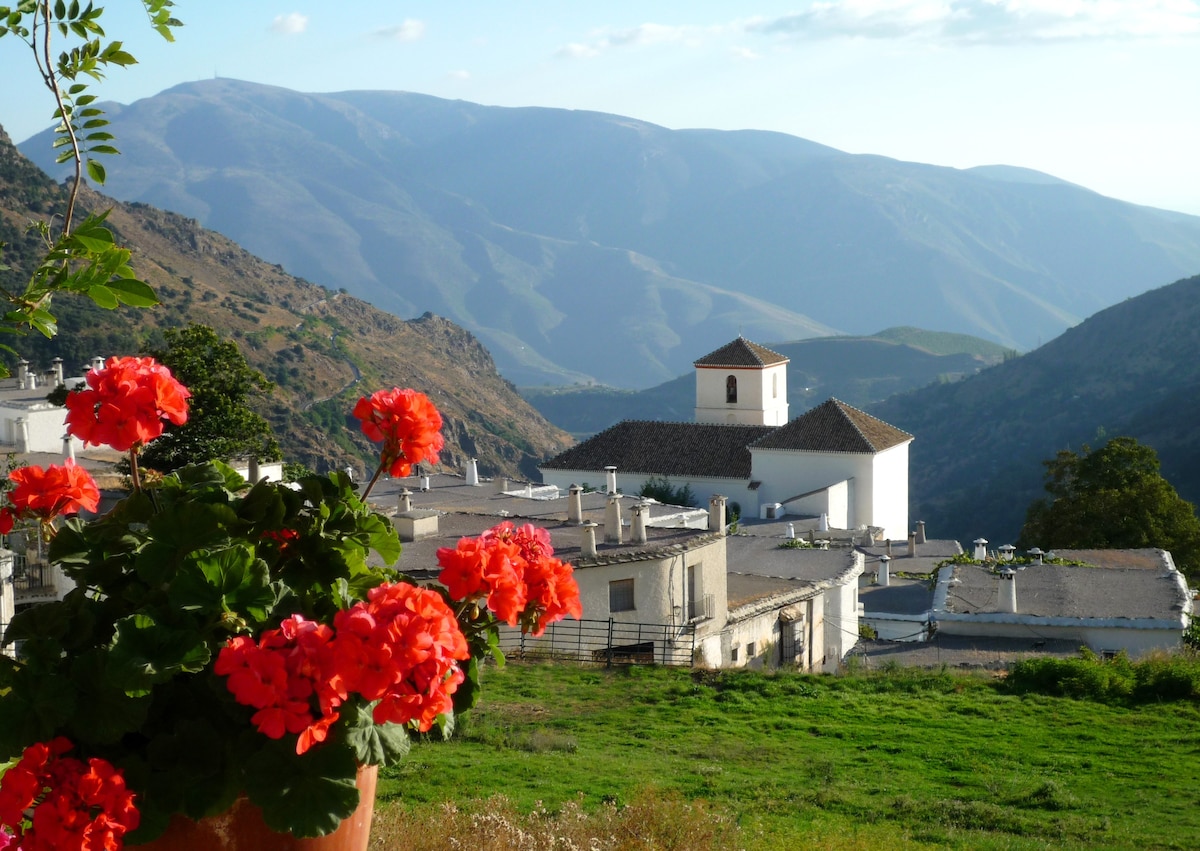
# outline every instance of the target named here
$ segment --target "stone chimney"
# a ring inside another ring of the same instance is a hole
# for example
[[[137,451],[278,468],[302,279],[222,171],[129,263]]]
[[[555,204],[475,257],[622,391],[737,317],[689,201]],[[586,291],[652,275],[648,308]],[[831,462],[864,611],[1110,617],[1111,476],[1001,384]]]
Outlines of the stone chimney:
[[[617,493],[617,487],[616,466],[605,466],[606,476],[606,492],[611,495]]]
[[[987,547],[988,541],[982,538],[978,538],[973,542],[974,546],[974,554],[973,556],[975,560],[981,561],[987,558]]]
[[[399,513],[409,513],[412,509],[412,500],[411,502],[412,492],[407,488],[403,488],[399,491],[398,498],[398,509]]]
[[[63,441],[63,451],[64,459],[68,461],[75,462],[75,446],[70,434],[64,434]]]
[[[472,458],[468,461],[465,476],[466,484],[470,486],[479,486],[480,482],[479,479],[477,459]]]
[[[726,496],[715,494],[710,497],[709,510],[709,520],[708,527],[709,531],[716,532],[724,535],[726,526]]]
[[[17,364],[17,378],[18,386],[24,390],[27,386],[27,380],[29,376],[29,370],[30,362],[22,357]]]
[[[597,558],[597,552],[596,532],[597,524],[593,522],[589,521],[582,524],[583,530],[581,544],[581,555],[585,558]]]
[[[576,484],[571,484],[568,489],[568,523],[575,525],[579,525],[583,523],[582,508],[582,488]]]
[[[880,556],[878,565],[877,576],[877,581],[878,585],[885,587],[889,586],[890,582],[890,557],[885,554]]]
[[[497,476],[495,480],[495,490],[496,494],[504,494],[507,490],[509,486],[509,480],[505,477]]]
[[[641,502],[636,504],[632,507],[631,530],[631,543],[636,544],[645,544],[647,541],[647,520],[650,509],[649,503]]]
[[[908,538],[907,547],[909,558],[916,556],[916,532],[910,532]]]
[[[604,539],[606,543],[617,544],[622,544],[622,527],[620,503],[620,496],[615,493],[610,493],[606,506]]]
[[[1015,576],[1017,571],[1006,567],[999,571],[998,611],[1005,613],[1016,613],[1017,609]]]
[[[258,458],[254,455],[250,455],[248,463],[248,471],[247,476],[249,483],[254,484],[260,480],[261,476]]]
[[[916,522],[916,544],[924,544],[927,542],[925,526],[925,522],[920,520]]]
[[[57,357],[52,360],[52,367],[55,381],[57,386],[65,383],[63,363],[63,358]]]
[[[889,538],[885,539],[885,551],[888,556],[891,557],[893,553],[892,546],[892,541],[889,536]]]

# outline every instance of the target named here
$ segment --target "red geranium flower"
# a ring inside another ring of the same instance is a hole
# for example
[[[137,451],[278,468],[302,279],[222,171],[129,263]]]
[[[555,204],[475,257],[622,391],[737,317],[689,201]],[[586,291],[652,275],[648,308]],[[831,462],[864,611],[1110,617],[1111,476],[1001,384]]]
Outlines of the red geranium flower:
[[[163,434],[165,420],[179,426],[187,422],[189,391],[175,379],[169,369],[151,358],[115,357],[109,359],[102,369],[89,371],[86,377],[88,389],[69,393],[66,400],[68,411],[66,422],[69,433],[92,445],[107,445],[120,452],[141,445]]]
[[[84,468],[76,466],[73,461],[67,460],[64,465],[51,465],[44,470],[40,466],[32,465],[15,469],[9,474],[9,478],[16,486],[8,495],[13,511],[0,519],[0,532],[7,525],[10,532],[12,512],[19,516],[34,516],[46,522],[60,515],[73,514],[82,509],[93,512],[98,508],[100,495],[94,479]]]
[[[440,413],[426,395],[411,389],[396,389],[376,391],[372,396],[360,398],[353,411],[354,416],[360,419],[362,432],[372,441],[383,442],[382,463],[392,477],[409,476],[413,464],[425,461],[436,463],[445,442],[441,434],[442,420]]]

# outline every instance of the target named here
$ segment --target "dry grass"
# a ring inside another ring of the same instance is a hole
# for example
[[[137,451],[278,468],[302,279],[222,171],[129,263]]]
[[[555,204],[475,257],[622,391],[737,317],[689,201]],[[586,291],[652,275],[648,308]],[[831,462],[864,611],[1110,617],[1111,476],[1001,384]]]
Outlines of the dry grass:
[[[500,795],[472,804],[445,803],[440,808],[426,807],[413,811],[399,805],[376,807],[370,851],[560,851],[740,851],[748,846],[730,814],[699,800],[688,801],[676,794],[645,790],[626,806],[606,804],[595,812],[585,812],[578,802],[569,802],[555,813],[539,807],[528,813],[520,813],[510,800]]]

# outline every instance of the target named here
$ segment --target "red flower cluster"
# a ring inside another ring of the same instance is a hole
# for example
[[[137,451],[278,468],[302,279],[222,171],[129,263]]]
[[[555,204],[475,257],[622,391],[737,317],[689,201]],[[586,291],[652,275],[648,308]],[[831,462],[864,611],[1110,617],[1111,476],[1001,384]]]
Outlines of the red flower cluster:
[[[381,463],[392,477],[402,477],[410,474],[412,465],[425,460],[436,464],[445,441],[440,433],[442,422],[441,415],[426,395],[411,389],[379,390],[371,396],[360,398],[353,411],[354,416],[360,419],[362,432],[372,441],[383,442]]]
[[[126,789],[123,775],[105,760],[94,758],[85,762],[62,756],[74,746],[67,739],[60,737],[46,743],[38,743],[26,748],[20,761],[6,772],[0,782],[0,824],[7,832],[7,847],[24,851],[119,851],[123,845],[123,835],[139,826],[140,815],[133,803],[133,794]]]
[[[0,534],[8,534],[12,529],[16,517],[34,517],[46,523],[59,515],[73,514],[82,509],[94,512],[99,504],[99,492],[95,481],[87,471],[69,459],[63,466],[51,465],[46,469],[33,465],[15,469],[8,476],[15,486],[9,494],[10,505],[0,509]]]
[[[251,719],[262,734],[278,739],[286,733],[299,734],[296,750],[299,755],[327,737],[329,728],[339,717],[337,708],[354,693],[377,704],[373,712],[376,723],[417,723],[418,730],[429,730],[437,716],[452,709],[451,696],[465,677],[456,662],[469,658],[468,648],[453,613],[438,593],[402,582],[373,587],[365,601],[337,614],[332,628],[293,615],[276,630],[265,631],[258,643],[244,636],[231,639],[219,654],[213,671],[228,678],[227,686],[239,703],[259,709]]]
[[[548,625],[570,615],[578,619],[583,615],[578,586],[573,577],[571,566],[554,557],[549,532],[530,523],[518,528],[511,521],[505,521],[476,538],[461,538],[455,549],[439,548],[437,557],[442,569],[439,578],[453,600],[486,599],[488,608],[511,626],[521,624],[523,630],[539,637]]]
[[[161,435],[164,429],[164,419],[180,426],[187,421],[189,392],[172,374],[168,368],[147,357],[111,357],[102,369],[89,371],[86,377],[88,389],[69,393],[65,402],[68,412],[66,419],[67,431],[87,444],[106,445],[122,452],[143,444]]]

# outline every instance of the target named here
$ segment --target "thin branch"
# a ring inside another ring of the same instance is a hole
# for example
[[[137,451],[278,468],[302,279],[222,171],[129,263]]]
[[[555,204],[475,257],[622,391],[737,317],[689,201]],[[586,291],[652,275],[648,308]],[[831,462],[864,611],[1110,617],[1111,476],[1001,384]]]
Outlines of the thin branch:
[[[57,104],[59,114],[70,140],[74,164],[74,182],[69,192],[63,226],[64,235],[70,233],[75,205],[80,189],[82,178],[83,157],[71,118],[68,114],[51,57],[51,13],[49,3],[44,1],[41,5],[44,19],[44,31],[41,38],[43,56],[38,57],[38,66],[45,84],[53,95]],[[36,44],[36,33],[37,19],[35,15],[34,22],[35,31],[34,38]]]

